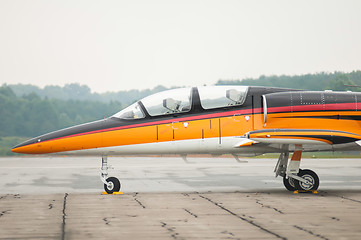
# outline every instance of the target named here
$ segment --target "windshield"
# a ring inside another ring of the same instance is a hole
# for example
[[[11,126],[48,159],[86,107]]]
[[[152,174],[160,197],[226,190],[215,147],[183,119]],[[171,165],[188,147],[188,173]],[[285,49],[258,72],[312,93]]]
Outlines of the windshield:
[[[138,102],[136,103],[135,103],[122,110],[114,115],[113,116],[113,117],[125,119],[137,119],[144,118],[145,116],[141,109],[140,104],[139,106]]]
[[[141,102],[150,116],[156,116],[170,114],[185,112],[190,111],[191,107],[191,88],[181,88],[160,92],[149,96],[136,103],[135,103],[115,114],[113,117],[124,119],[137,119],[144,118],[145,116],[139,103]]]

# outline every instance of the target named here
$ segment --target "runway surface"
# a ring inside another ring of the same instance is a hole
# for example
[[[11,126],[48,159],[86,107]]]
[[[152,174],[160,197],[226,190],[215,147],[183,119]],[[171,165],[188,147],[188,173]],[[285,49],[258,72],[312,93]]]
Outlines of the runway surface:
[[[189,158],[187,163],[181,158],[139,158],[125,157],[109,158],[109,162],[114,168],[110,175],[118,177],[122,180],[124,195],[101,195],[102,187],[99,177],[101,158],[0,158],[0,239],[103,239],[107,238],[126,239],[361,239],[361,159],[303,159],[300,167],[311,169],[317,172],[321,181],[319,194],[294,194],[284,190],[281,178],[274,178],[273,170],[277,159],[240,159],[249,162],[239,163],[231,158]]]

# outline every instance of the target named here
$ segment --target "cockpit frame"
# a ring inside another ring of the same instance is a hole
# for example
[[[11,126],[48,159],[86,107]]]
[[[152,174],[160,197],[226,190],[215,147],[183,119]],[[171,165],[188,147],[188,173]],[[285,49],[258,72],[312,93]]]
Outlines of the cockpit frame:
[[[136,102],[112,116],[114,118],[126,120],[131,120],[147,118],[156,118],[162,116],[172,115],[176,116],[180,114],[188,113],[194,110],[202,111],[211,110],[222,109],[231,107],[240,106],[244,103],[248,92],[248,87],[244,86],[210,86],[206,87],[180,88],[168,90],[151,95]]]

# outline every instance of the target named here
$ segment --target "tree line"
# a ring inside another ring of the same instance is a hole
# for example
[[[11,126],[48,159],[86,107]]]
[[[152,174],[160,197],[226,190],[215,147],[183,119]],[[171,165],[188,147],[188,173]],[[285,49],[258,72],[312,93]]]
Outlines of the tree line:
[[[327,73],[323,72],[314,74],[309,74],[290,76],[283,75],[279,76],[261,76],[255,79],[253,78],[249,78],[241,80],[219,80],[215,85],[237,85],[256,86],[260,86],[279,87],[296,89],[313,90],[331,90],[344,91],[348,90],[355,91],[361,91],[361,71],[354,71],[350,73],[339,72]]]
[[[100,119],[111,115],[122,109],[122,104],[117,101],[112,101],[105,103],[97,101],[83,100],[64,100],[44,98],[43,99],[34,93],[27,94],[20,97],[16,95],[10,87],[4,85],[0,87],[0,137],[14,136],[33,137],[52,131],[78,124]]]
[[[43,99],[47,98],[63,100],[70,100],[68,99],[84,101],[85,100],[101,102],[108,103],[113,101],[117,101],[122,103],[128,105],[134,102],[139,99],[154,93],[168,89],[162,86],[157,86],[153,89],[137,90],[136,89],[125,91],[112,92],[100,93],[92,92],[90,88],[85,85],[81,85],[77,83],[70,83],[72,84],[67,84],[63,87],[50,85],[43,88],[34,85],[28,84],[18,84],[8,85],[18,97],[34,93]]]

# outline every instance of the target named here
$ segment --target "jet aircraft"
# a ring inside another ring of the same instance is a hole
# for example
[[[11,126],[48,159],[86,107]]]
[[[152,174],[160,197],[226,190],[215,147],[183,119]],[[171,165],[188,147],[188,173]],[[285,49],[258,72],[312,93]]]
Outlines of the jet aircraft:
[[[318,190],[319,178],[314,171],[307,169],[300,169],[300,164],[302,152],[323,151],[359,151],[361,143],[361,93],[349,92],[315,91],[307,91],[291,89],[263,87],[231,86],[205,86],[203,87],[181,88],[157,93],[140,100],[110,117],[105,119],[72,127],[42,135],[15,146],[12,151],[17,153],[34,154],[98,155],[102,157],[101,178],[106,192],[111,193],[119,191],[121,187],[120,181],[114,177],[108,177],[107,156],[137,154],[233,154],[237,159],[237,155],[257,155],[265,153],[281,153],[275,168],[275,175],[283,177],[283,185],[289,190]]]

